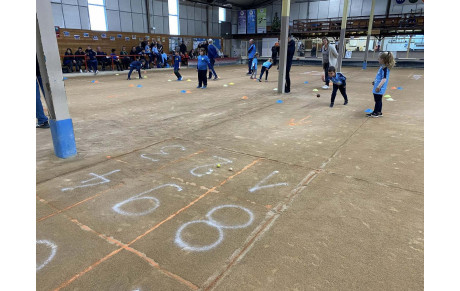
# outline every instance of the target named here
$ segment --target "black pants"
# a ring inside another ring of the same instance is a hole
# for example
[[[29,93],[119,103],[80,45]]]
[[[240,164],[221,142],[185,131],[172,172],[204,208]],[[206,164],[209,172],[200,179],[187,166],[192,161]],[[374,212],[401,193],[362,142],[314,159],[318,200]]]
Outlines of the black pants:
[[[211,59],[210,57],[210,64],[211,66],[209,72],[209,77],[207,78],[211,79],[213,74],[211,68],[214,68],[215,60],[216,59]]]
[[[272,57],[273,63],[271,64],[276,65],[277,61],[277,57],[272,55]]]
[[[131,59],[128,57],[123,57],[122,61],[123,65],[124,70],[125,69],[128,69],[129,67],[129,63],[130,65]]]
[[[81,60],[76,60],[76,70],[79,71],[82,69],[83,65],[83,61]]]
[[[206,86],[207,86],[207,70],[198,70],[198,79],[199,83],[198,85],[199,87]]]
[[[141,74],[141,68],[139,67],[140,68],[134,67],[130,67],[130,70],[128,74],[128,79],[130,78],[131,74],[133,71],[133,70],[137,70],[137,71],[139,75],[139,79],[142,79]]]
[[[373,112],[377,113],[381,113],[382,111],[382,101],[383,95],[374,93],[374,99],[375,103],[374,110]]]
[[[248,74],[251,74],[252,72],[252,70],[251,70],[253,58],[248,58]]]
[[[182,76],[181,77],[181,73],[180,75],[178,68],[177,70],[175,69],[174,69],[174,73],[179,80]]]
[[[109,65],[109,61],[105,58],[104,59],[100,58],[98,61],[99,65],[101,65],[102,72],[103,71],[105,71],[105,67]]]
[[[262,77],[265,71],[265,80],[267,80],[269,71],[266,67],[262,66],[261,71],[261,73],[259,79],[262,79]]]
[[[337,90],[339,90],[343,97],[345,101],[349,101],[348,100],[346,92],[346,84],[336,85],[338,84],[333,84],[333,88],[331,96],[331,103],[334,103],[337,92]]]
[[[286,68],[286,72],[285,81],[286,79],[285,86],[285,93],[289,93],[290,91],[290,67],[288,68]]]
[[[329,77],[328,75],[329,63],[324,63],[323,66],[325,77],[325,85],[329,86]]]

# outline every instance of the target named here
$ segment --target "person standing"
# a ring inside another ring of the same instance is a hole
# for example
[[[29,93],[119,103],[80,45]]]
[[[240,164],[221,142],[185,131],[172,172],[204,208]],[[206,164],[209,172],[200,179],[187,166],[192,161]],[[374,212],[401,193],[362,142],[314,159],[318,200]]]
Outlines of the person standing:
[[[252,73],[251,66],[252,68],[252,63],[254,56],[256,52],[256,47],[253,39],[250,39],[249,42],[250,47],[248,49],[248,71],[247,75],[251,75]]]
[[[292,65],[292,61],[295,51],[295,41],[292,35],[288,38],[290,39],[288,43],[287,51],[286,66],[286,73],[285,78],[286,82],[285,83],[285,93],[290,93],[290,70]]]
[[[187,51],[187,48],[183,40],[182,41],[180,47],[180,53],[183,55],[185,55]]]
[[[205,54],[205,50],[204,48],[200,48],[199,54],[200,54],[197,59],[198,61],[197,65],[198,79],[199,82],[197,88],[200,88],[205,89],[207,86],[207,75],[206,77],[208,67],[210,63],[209,64],[209,59]]]
[[[381,65],[378,71],[374,81],[372,82],[373,88],[373,92],[375,104],[374,109],[372,113],[367,114],[368,117],[372,117],[377,118],[382,116],[382,98],[385,93],[388,84],[390,73],[390,71],[395,64],[395,61],[392,52],[384,52],[379,55],[379,64]]]
[[[272,61],[273,59],[272,65],[276,65],[276,63],[279,53],[279,42],[276,42],[272,48],[271,49],[272,54],[271,56]]]
[[[215,60],[218,56],[218,53],[216,48],[213,44],[213,40],[209,38],[208,43],[208,53],[207,53],[209,60],[210,63],[209,68],[209,75],[208,79],[212,79],[212,75],[214,75],[214,80],[217,80],[218,78],[218,77],[214,69]]]
[[[175,52],[174,61],[174,74],[176,75],[177,79],[177,81],[182,81],[182,77],[180,73],[179,72],[181,64],[181,58],[178,51]]]
[[[321,50],[322,56],[322,64],[324,72],[324,76],[325,84],[322,88],[325,89],[329,89],[329,82],[330,80],[328,74],[328,70],[329,66],[333,66],[336,67],[338,54],[336,49],[334,45],[330,44],[329,41],[327,37],[323,37],[322,39],[323,45]]]
[[[48,118],[44,113],[44,110],[41,102],[40,95],[40,88],[44,96],[44,94],[43,85],[37,56],[36,59],[36,115],[37,121],[36,128],[48,128],[50,127],[49,123]]]

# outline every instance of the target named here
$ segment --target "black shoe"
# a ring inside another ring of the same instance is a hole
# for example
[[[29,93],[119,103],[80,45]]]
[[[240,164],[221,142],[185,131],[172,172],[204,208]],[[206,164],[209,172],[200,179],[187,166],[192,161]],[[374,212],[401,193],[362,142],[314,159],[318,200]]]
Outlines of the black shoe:
[[[47,121],[45,121],[45,122],[41,124],[38,124],[37,123],[36,128],[50,128],[49,122]]]
[[[131,80],[131,78],[127,78],[127,80]]]
[[[381,116],[381,115],[375,112],[373,112],[370,116],[370,117],[377,118]]]
[[[330,106],[328,106],[332,108],[334,105],[334,103],[330,103]]]
[[[347,105],[348,104],[348,100],[345,100],[344,105]]]

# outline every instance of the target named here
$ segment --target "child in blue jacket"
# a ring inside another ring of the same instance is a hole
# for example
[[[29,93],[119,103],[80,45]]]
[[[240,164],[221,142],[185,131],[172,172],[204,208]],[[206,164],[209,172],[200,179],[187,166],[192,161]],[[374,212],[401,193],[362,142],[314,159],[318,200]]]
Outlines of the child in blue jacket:
[[[134,61],[129,65],[130,67],[130,71],[129,71],[127,80],[131,80],[130,76],[133,71],[133,70],[137,70],[137,71],[139,75],[139,79],[142,79],[141,73],[141,69],[145,61],[146,60],[142,59],[139,62],[139,59],[138,59]]]
[[[390,73],[391,68],[395,65],[395,61],[392,52],[382,52],[379,57],[379,64],[381,65],[378,71],[375,79],[372,83],[373,87],[373,92],[375,104],[374,109],[372,113],[367,114],[368,117],[382,117],[382,100],[386,90],[389,79]]]
[[[251,71],[251,75],[250,79],[256,79],[257,77],[257,71],[258,59],[257,59],[259,55],[257,52],[254,55],[254,57],[252,61]]]
[[[198,79],[199,83],[197,87],[198,88],[206,89],[207,85],[207,71],[208,67],[210,64],[209,58],[205,55],[205,51],[202,47],[199,52],[197,68],[198,74]]]
[[[332,90],[330,107],[333,107],[337,91],[338,90],[339,90],[345,100],[344,105],[348,105],[348,100],[346,92],[346,77],[341,73],[340,72],[336,73],[336,70],[334,66],[329,66],[328,71],[328,76],[330,81],[332,81],[333,85],[333,90]]]
[[[262,64],[261,73],[259,78],[258,79],[259,82],[261,82],[261,79],[265,71],[265,81],[267,82],[268,75],[269,69],[272,67],[273,61],[271,57],[270,59]]]

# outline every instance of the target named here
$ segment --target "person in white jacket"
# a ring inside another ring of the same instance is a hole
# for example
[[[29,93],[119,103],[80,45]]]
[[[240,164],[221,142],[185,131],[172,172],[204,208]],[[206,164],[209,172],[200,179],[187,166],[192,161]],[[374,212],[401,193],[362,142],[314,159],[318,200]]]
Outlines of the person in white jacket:
[[[329,89],[329,84],[330,78],[329,80],[328,72],[329,66],[331,66],[336,67],[338,54],[336,49],[334,45],[330,44],[329,41],[327,37],[323,37],[322,39],[323,45],[321,49],[322,57],[322,64],[324,71],[324,77],[325,85],[321,88],[325,89]]]

